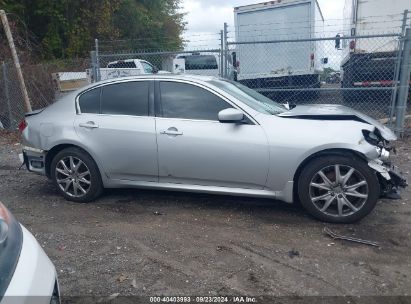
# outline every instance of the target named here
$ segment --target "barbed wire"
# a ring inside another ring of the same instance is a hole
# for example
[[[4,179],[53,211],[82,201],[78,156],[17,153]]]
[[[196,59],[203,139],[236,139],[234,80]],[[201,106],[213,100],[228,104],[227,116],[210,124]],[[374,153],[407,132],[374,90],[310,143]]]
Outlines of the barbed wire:
[[[352,20],[348,18],[344,18],[322,19],[308,19],[305,17],[301,18],[293,18],[293,20],[288,20],[280,22],[259,23],[259,25],[274,25],[287,23],[288,24],[304,23],[311,22],[323,22],[325,23],[331,21],[350,21]],[[398,14],[385,15],[373,16],[367,16],[367,20],[369,18],[379,18],[391,16],[403,16],[403,12]],[[404,19],[402,18],[400,19],[395,20],[389,19],[391,20],[386,20],[380,19],[376,21],[370,21],[373,22],[386,22],[401,21]],[[242,27],[253,26],[256,24],[244,24],[238,25],[236,26]]]

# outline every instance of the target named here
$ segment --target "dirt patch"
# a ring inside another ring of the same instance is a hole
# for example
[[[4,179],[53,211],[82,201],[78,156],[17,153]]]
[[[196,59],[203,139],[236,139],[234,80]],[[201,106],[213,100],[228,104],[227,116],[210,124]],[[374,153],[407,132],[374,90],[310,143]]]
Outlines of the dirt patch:
[[[109,190],[97,202],[90,204],[77,204],[63,200],[45,177],[35,175],[19,168],[18,154],[21,149],[16,136],[0,133],[0,199],[35,236],[56,266],[63,295],[147,295],[255,295],[293,296],[316,295],[408,295],[411,287],[411,191],[406,189],[401,200],[380,200],[374,212],[359,223],[347,225],[327,225],[337,233],[377,241],[383,246],[379,248],[330,239],[323,232],[324,224],[313,219],[297,206],[270,200],[158,191],[127,190]],[[411,140],[408,138],[398,143],[395,160],[409,180],[411,168]]]

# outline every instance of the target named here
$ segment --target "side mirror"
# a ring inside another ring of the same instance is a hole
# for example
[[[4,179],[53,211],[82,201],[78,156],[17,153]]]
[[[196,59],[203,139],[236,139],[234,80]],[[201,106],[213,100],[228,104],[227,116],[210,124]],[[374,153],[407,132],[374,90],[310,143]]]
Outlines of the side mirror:
[[[218,114],[218,118],[221,123],[235,123],[240,122],[244,119],[244,115],[243,112],[237,109],[231,108],[226,108],[228,109],[221,110]]]
[[[335,49],[340,50],[341,48],[341,35],[339,34],[336,35],[335,44]]]
[[[157,74],[159,71],[159,69],[155,66],[153,66],[153,74]]]

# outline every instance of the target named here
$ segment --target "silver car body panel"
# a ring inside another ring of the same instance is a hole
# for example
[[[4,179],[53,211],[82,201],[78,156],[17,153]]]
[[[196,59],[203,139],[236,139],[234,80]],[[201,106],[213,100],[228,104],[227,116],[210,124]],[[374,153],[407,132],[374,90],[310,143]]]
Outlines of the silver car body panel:
[[[387,127],[378,121],[360,112],[348,107],[341,105],[319,105],[302,105],[295,108],[291,110],[278,115],[284,117],[300,117],[315,116],[319,118],[334,117],[348,117],[353,116],[358,118],[363,121],[376,127],[381,133],[384,138],[389,141],[396,140],[397,138],[393,132]]]
[[[379,150],[364,139],[362,130],[372,131],[377,127],[386,138],[396,138],[391,131],[367,116],[344,107],[317,106],[312,109],[304,106],[276,115],[264,114],[255,110],[229,94],[207,82],[218,78],[189,75],[151,75],[140,77],[125,78],[100,82],[68,95],[45,109],[41,113],[27,117],[29,127],[23,131],[23,144],[35,148],[47,151],[58,145],[67,144],[78,146],[88,152],[96,162],[100,170],[104,186],[108,188],[121,187],[141,187],[271,197],[288,202],[293,202],[294,175],[301,164],[307,159],[316,153],[334,149],[350,150],[360,154],[369,161],[379,158]],[[242,110],[253,124],[236,124],[213,121],[151,117],[138,117],[119,115],[81,114],[76,102],[77,96],[89,88],[113,83],[139,80],[159,80],[191,83],[204,88],[220,96],[236,108]],[[298,119],[305,113],[347,115],[347,111],[363,120]],[[78,124],[90,122],[98,124],[99,128],[80,128]],[[171,134],[163,134],[168,130],[172,130]]]

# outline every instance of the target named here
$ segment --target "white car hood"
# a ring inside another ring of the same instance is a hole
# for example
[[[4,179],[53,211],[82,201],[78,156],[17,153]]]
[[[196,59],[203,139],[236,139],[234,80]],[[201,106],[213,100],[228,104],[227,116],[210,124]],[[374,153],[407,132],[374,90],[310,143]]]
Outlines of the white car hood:
[[[323,105],[319,104],[317,105],[300,105],[296,107],[291,110],[284,112],[278,115],[279,117],[296,118],[306,119],[329,120],[353,120],[363,122],[372,125],[379,130],[383,138],[388,141],[396,140],[397,138],[395,134],[387,127],[378,121],[360,112],[345,106],[339,105]]]

